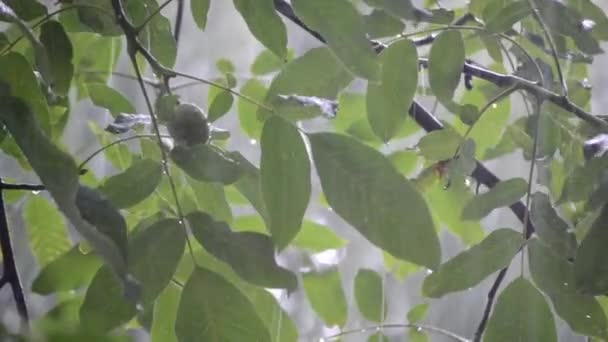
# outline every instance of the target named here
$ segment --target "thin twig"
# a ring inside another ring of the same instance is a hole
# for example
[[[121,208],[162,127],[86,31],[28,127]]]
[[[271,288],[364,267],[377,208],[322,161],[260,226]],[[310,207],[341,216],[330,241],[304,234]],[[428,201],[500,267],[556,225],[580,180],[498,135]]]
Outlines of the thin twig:
[[[177,0],[177,8],[175,20],[174,37],[175,42],[177,47],[180,38],[182,22],[183,21],[184,5],[185,1],[183,0]]]
[[[350,330],[343,331],[339,333],[322,338],[321,341],[329,341],[337,339],[348,335],[361,334],[366,333],[372,331],[378,331],[384,329],[408,329],[425,330],[425,331],[443,335],[452,339],[459,342],[470,342],[470,340],[466,338],[444,329],[437,327],[427,325],[419,324],[381,324],[379,325]]]
[[[155,139],[158,137],[154,134],[138,134],[132,136],[119,139],[112,142],[99,148],[82,161],[78,167],[78,170],[83,170],[84,166],[91,160],[99,154],[109,148],[115,145],[120,144],[132,140],[147,138]],[[162,138],[170,138],[170,136],[166,135],[161,135]]]
[[[13,190],[34,191],[41,191],[46,190],[46,186],[39,184],[18,184],[4,183],[1,179],[0,181],[0,189],[5,190]]]
[[[486,304],[482,318],[474,335],[473,342],[480,342],[485,330],[493,305],[495,299],[499,288],[508,270],[509,265],[500,271],[497,276],[490,290],[487,295],[487,300]]]

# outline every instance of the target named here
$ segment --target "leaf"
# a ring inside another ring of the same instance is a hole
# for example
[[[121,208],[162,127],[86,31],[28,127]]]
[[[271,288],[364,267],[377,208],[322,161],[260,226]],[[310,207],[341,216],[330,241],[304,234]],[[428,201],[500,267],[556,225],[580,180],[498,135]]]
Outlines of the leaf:
[[[242,292],[228,281],[218,274],[205,268],[197,267],[191,275],[183,288],[175,325],[175,332],[180,342],[195,341],[224,341],[228,342],[251,341],[270,341],[270,335],[264,323],[256,312],[252,304]]]
[[[608,206],[604,206],[600,214],[591,227],[589,231],[577,249],[574,265],[574,274],[576,287],[581,293],[595,295],[602,295],[608,293],[608,266],[604,261],[605,247],[608,242],[608,231],[605,226],[608,221]]]
[[[454,12],[443,9],[436,9],[432,10],[422,9],[415,7],[410,0],[364,0],[369,5],[378,8],[384,8],[387,12],[406,20],[417,22],[426,22],[438,24],[447,24],[451,23],[454,17]]]
[[[301,107],[303,112],[312,112],[312,117],[317,113],[321,113],[326,118],[332,119],[336,117],[338,108],[338,104],[337,101],[311,96],[287,95],[278,94],[277,97],[277,104],[284,108]]]
[[[196,24],[201,30],[205,30],[207,22],[210,5],[211,0],[191,0],[190,2],[191,8],[191,12],[194,20]]]
[[[214,97],[209,108],[208,117],[209,122],[213,122],[220,118],[227,113],[228,113],[232,106],[234,99],[231,93],[227,91],[221,91]]]
[[[429,307],[429,303],[424,303],[415,306],[408,311],[407,315],[407,319],[410,324],[415,324],[423,320],[427,315]]]
[[[230,59],[225,58],[221,58],[216,61],[216,67],[221,73],[226,74],[233,74],[235,71],[235,67],[233,63]]]
[[[313,252],[317,253],[332,249],[338,249],[343,247],[347,242],[337,235],[329,228],[311,221],[305,220],[302,225],[302,228],[292,241],[293,245],[299,248],[307,249]]]
[[[494,14],[486,23],[486,30],[491,33],[501,33],[511,29],[513,25],[526,17],[531,13],[531,9],[527,1],[516,1],[506,5],[501,11]]]
[[[105,194],[112,203],[118,208],[126,208],[131,207],[144,200],[153,193],[160,182],[162,175],[162,168],[159,162],[149,159],[140,159],[131,165],[128,169],[121,173],[108,178],[98,189]]]
[[[297,280],[294,274],[278,265],[274,257],[274,247],[269,237],[263,234],[250,232],[232,232],[226,223],[214,220],[211,216],[202,212],[192,212],[186,216],[192,228],[194,237],[212,255],[231,266],[234,271],[243,279],[255,285],[272,288],[285,288],[292,292],[297,286]]]
[[[63,254],[46,265],[40,272],[34,280],[32,286],[32,291],[42,295],[48,295],[57,292],[61,292],[79,289],[88,284],[101,265],[100,259],[92,253],[86,254],[81,253],[79,246],[75,246],[67,252]]]
[[[440,261],[439,243],[429,210],[423,198],[409,181],[402,177],[387,158],[375,150],[347,136],[329,133],[318,133],[309,135],[314,160],[324,193],[332,209],[350,224],[372,243],[399,258],[433,269],[437,267]]]
[[[86,222],[86,216],[81,212],[80,207],[76,205],[79,189],[77,166],[72,158],[57,147],[45,136],[32,113],[23,102],[17,99],[8,97],[0,97],[0,119],[14,138],[17,144],[27,158],[30,164],[55,201],[58,207],[82,236],[90,243],[93,248],[110,266],[120,277],[125,277],[126,263],[121,247],[124,241],[119,238],[115,240],[99,227],[95,227]],[[118,232],[122,229],[119,225],[112,228]]]
[[[145,0],[145,4],[148,9],[150,15],[155,15],[146,25],[149,31],[150,37],[150,52],[161,64],[171,69],[175,64],[177,53],[177,45],[173,35],[170,21],[158,12],[156,12],[159,7],[156,0]]]
[[[397,151],[392,153],[388,156],[393,164],[399,171],[402,175],[407,176],[411,174],[415,169],[418,164],[418,157],[415,151],[409,151]]]
[[[345,295],[343,291],[340,274],[336,268],[322,273],[309,273],[303,274],[303,283],[305,294],[313,309],[328,326],[333,326],[337,325],[341,327],[346,323],[347,315],[347,303]]]
[[[488,276],[502,268],[506,267],[522,246],[524,241],[520,233],[510,229],[498,229],[490,234],[482,241],[478,244],[463,252],[441,265],[438,270],[425,278],[423,285],[423,292],[426,297],[438,298],[448,293],[464,290],[476,285]]]
[[[355,75],[370,81],[379,81],[380,72],[375,53],[367,39],[364,23],[355,6],[347,0],[335,0],[330,2],[323,0],[294,0],[292,4],[296,13],[309,27],[322,35],[331,49],[342,62],[348,70]]]
[[[102,83],[89,83],[87,86],[87,90],[92,102],[97,106],[108,109],[113,116],[116,116],[121,113],[135,113],[135,109],[131,102],[120,93],[114,89]]]
[[[535,232],[541,240],[553,248],[554,251],[565,258],[574,258],[577,245],[576,238],[573,233],[568,232],[569,226],[556,212],[551,204],[551,200],[547,194],[537,192],[532,195],[532,200],[530,212],[530,218],[535,228]]]
[[[386,143],[393,138],[407,117],[407,113],[416,92],[418,83],[418,57],[416,48],[410,40],[399,40],[386,48],[381,55],[381,63],[380,84],[368,83],[366,99],[367,107],[367,118],[374,133]]]
[[[265,75],[273,72],[279,70],[284,67],[286,63],[294,58],[293,54],[293,50],[289,49],[287,52],[287,60],[279,58],[269,50],[264,50],[259,54],[256,57],[250,68],[250,72],[254,75]]]
[[[114,134],[122,134],[135,129],[139,126],[145,126],[151,124],[151,120],[150,115],[144,114],[127,114],[121,113],[115,116],[114,121],[106,126],[105,131]]]
[[[459,84],[462,70],[465,60],[465,52],[463,39],[461,33],[455,30],[442,31],[435,39],[430,50],[428,65],[429,71],[429,84],[434,94],[441,103],[452,103],[453,99],[454,93]]]
[[[499,296],[495,305],[494,311],[490,317],[484,338],[484,342],[507,341],[520,341],[553,342],[557,340],[555,323],[550,309],[542,295],[531,283],[523,278],[517,278],[506,287]]]
[[[260,42],[280,58],[286,58],[287,52],[287,36],[286,27],[274,8],[274,4],[272,0],[260,0],[256,1],[244,0],[233,0],[235,6],[247,24],[251,32],[256,38]]]
[[[379,274],[372,270],[366,269],[360,269],[357,273],[354,280],[354,296],[359,310],[366,319],[375,322],[380,323],[385,319],[387,311],[387,305],[384,294],[383,280]]]
[[[248,200],[259,214],[267,221],[267,214],[262,194],[260,182],[260,172],[258,168],[252,164],[238,152],[232,152],[231,155],[239,164],[242,175],[235,184],[235,186],[240,193]]]
[[[266,120],[262,134],[261,143],[262,152],[260,170],[261,189],[268,215],[268,227],[274,242],[279,250],[283,249],[290,243],[300,230],[305,211],[308,206],[311,191],[310,174],[310,162],[303,139],[297,128],[287,121],[277,116],[274,116]]]
[[[66,96],[69,90],[74,71],[74,67],[72,63],[73,53],[71,42],[61,24],[55,21],[48,21],[41,26],[40,41],[44,46],[50,63],[53,82],[51,86],[54,92]]]
[[[152,326],[150,330],[151,340],[153,342],[177,342],[177,339],[174,327],[177,315],[182,289],[173,283],[169,283],[160,295],[154,304]]]
[[[367,338],[367,342],[390,342],[390,339],[381,333],[377,333],[373,335],[370,335],[368,339]]]
[[[216,220],[228,222],[232,221],[232,212],[230,206],[227,201],[223,185],[218,183],[214,183],[197,181],[188,177],[186,182],[184,183],[185,191],[191,191],[196,202],[196,207],[190,210],[184,209],[185,212],[197,210],[201,210],[207,213],[216,219]]]
[[[237,108],[240,126],[244,133],[250,138],[255,139],[259,139],[261,134],[263,123],[262,121],[258,120],[256,113],[258,109],[256,105],[240,97],[237,100]],[[261,81],[257,79],[249,79],[240,90],[240,93],[256,101],[263,102],[267,89]]]
[[[113,13],[112,3],[103,0],[77,0],[72,2],[77,5],[82,5],[77,8],[78,20],[92,31],[101,35],[108,36],[117,36],[122,34],[123,32],[113,16],[105,15],[100,15],[99,12],[103,11],[107,13]]]
[[[384,10],[375,9],[368,15],[363,16],[364,23],[366,28],[366,31],[371,39],[393,36],[397,35],[404,31],[406,25],[400,20],[392,16]]]
[[[3,0],[3,2],[11,8],[17,15],[21,19],[27,21],[40,17],[47,14],[47,10],[44,5],[35,0]]]
[[[185,246],[185,234],[178,220],[174,219],[161,219],[150,226],[137,233],[129,243],[129,270],[141,286],[140,304],[144,307],[150,305],[169,283],[183,254]],[[109,272],[107,267],[102,267],[94,277],[88,289],[82,306],[80,310],[80,321],[87,327],[94,330],[106,331],[130,320],[136,314],[135,305],[127,289],[122,288],[113,274]]]
[[[433,131],[427,134],[420,139],[417,145],[420,151],[420,154],[428,160],[441,161],[451,159],[455,154],[459,147],[463,142],[463,137],[452,129],[444,129]]]
[[[521,178],[514,178],[500,182],[485,193],[474,197],[467,202],[462,212],[462,218],[466,220],[477,220],[484,217],[497,208],[509,206],[519,200],[527,191],[527,182]]]
[[[241,174],[238,161],[234,160],[228,153],[216,147],[205,144],[198,144],[191,147],[181,146],[177,146],[171,150],[170,157],[176,164],[179,167],[191,177],[200,181],[215,182],[219,182],[225,185],[234,183],[238,180]]]
[[[336,98],[340,90],[344,88],[352,81],[353,77],[344,67],[328,48],[322,47],[309,50],[302,56],[288,63],[274,78],[266,94],[263,104],[274,109],[274,112],[291,119],[297,119],[311,117],[311,113],[302,113],[302,108],[289,108],[286,112],[280,105],[279,94],[293,94],[301,96],[314,96],[331,100]],[[257,114],[258,118],[265,119],[272,114],[268,109],[259,108]],[[321,115],[321,113],[312,114],[316,116]]]
[[[64,218],[53,204],[41,196],[33,196],[26,202],[23,214],[27,230],[27,234],[32,251],[35,255],[39,265],[42,268],[70,249],[71,244],[66,227]]]

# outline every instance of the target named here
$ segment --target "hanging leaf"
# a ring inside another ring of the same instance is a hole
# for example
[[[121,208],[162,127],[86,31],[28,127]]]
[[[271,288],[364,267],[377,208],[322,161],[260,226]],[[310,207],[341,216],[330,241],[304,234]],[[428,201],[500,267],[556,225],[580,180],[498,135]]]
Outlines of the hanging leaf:
[[[159,6],[156,0],[146,0],[144,1],[149,13],[148,15],[153,15],[152,19],[146,24],[149,31],[150,51],[153,56],[163,65],[166,67],[171,68],[175,65],[177,54],[177,45],[174,38],[170,20],[168,19],[158,12]]]
[[[108,109],[113,116],[116,116],[121,113],[135,113],[135,109],[131,102],[119,92],[103,83],[89,83],[87,86],[87,90],[92,102],[97,106]]]
[[[202,212],[194,212],[187,215],[187,219],[190,223],[194,236],[208,252],[220,260],[230,265],[235,272],[243,279],[253,284],[271,288],[285,288],[292,292],[297,286],[297,279],[293,273],[277,265],[274,256],[274,247],[268,235],[250,232],[232,232],[226,223],[214,220],[211,216]]]
[[[467,202],[462,212],[462,218],[466,220],[477,220],[483,218],[496,208],[506,207],[518,201],[527,191],[527,182],[521,178],[514,178],[500,182],[494,187],[489,190],[485,193],[474,197]]]
[[[159,296],[154,304],[152,325],[150,331],[151,338],[152,342],[178,342],[174,328],[180,299],[182,292],[182,288],[175,284],[170,282]]]
[[[537,192],[532,195],[532,202],[530,212],[530,218],[535,228],[535,232],[543,242],[552,247],[556,253],[568,259],[574,258],[576,250],[577,244],[576,238],[573,233],[568,232],[569,226],[556,212],[552,205],[549,196],[541,192]]]
[[[73,53],[71,42],[61,24],[55,21],[48,21],[41,26],[40,41],[44,46],[50,63],[52,78],[53,82],[51,87],[55,93],[62,95],[66,95],[69,90],[74,71],[74,67],[72,63]]]
[[[45,266],[70,249],[71,243],[66,229],[64,217],[60,213],[57,208],[42,196],[33,196],[26,202],[23,214],[29,239],[30,246],[41,268]]]
[[[424,8],[418,8],[412,4],[411,0],[401,0],[397,1],[393,0],[364,0],[368,5],[373,7],[385,9],[387,12],[406,20],[417,22],[426,22],[438,24],[448,24],[452,22],[454,17],[454,12],[443,9],[442,8],[438,9],[428,10]]]
[[[393,36],[395,36],[403,32],[405,28],[405,24],[400,20],[391,15],[385,10],[374,9],[370,14],[363,16],[367,34],[372,39]]]
[[[292,94],[302,96],[312,96],[332,100],[336,98],[340,90],[344,88],[352,81],[353,77],[344,67],[328,48],[321,47],[309,50],[302,56],[290,62],[274,78],[267,92],[263,103],[267,106],[273,108],[274,112],[293,120],[321,115],[323,113],[310,113],[310,110],[304,112],[302,107],[292,108],[282,108],[280,99],[277,95],[286,94]],[[257,114],[259,119],[265,119],[273,113],[264,108],[259,108]]]
[[[195,207],[189,209],[184,205],[184,212],[199,210],[204,211],[219,221],[230,222],[232,221],[232,211],[228,202],[227,203],[224,187],[222,184],[209,182],[201,182],[188,177],[184,183],[185,191],[191,191],[193,197],[195,202]]]
[[[255,59],[250,68],[251,73],[254,75],[265,75],[273,72],[279,70],[284,67],[287,62],[293,60],[294,56],[294,52],[292,49],[288,49],[286,59],[281,59],[274,54],[270,50],[265,50],[258,54]]]
[[[232,152],[230,156],[238,162],[242,174],[238,181],[234,184],[237,189],[249,202],[266,221],[268,217],[262,195],[260,177],[260,172],[258,168],[252,164],[238,152]]]
[[[608,206],[605,206],[602,211],[577,249],[574,267],[575,282],[578,290],[583,293],[594,295],[602,295],[608,293],[608,266],[604,261],[605,247],[608,242],[608,231],[605,226],[608,221]]]
[[[47,295],[59,292],[74,290],[84,287],[88,284],[101,265],[100,259],[92,253],[86,254],[82,253],[79,246],[74,247],[49,263],[43,268],[34,280],[32,286],[32,291],[42,295]]]
[[[196,24],[201,30],[205,30],[206,27],[211,0],[191,0],[190,3],[192,16]]]
[[[455,154],[459,147],[463,142],[463,137],[452,129],[441,129],[443,130],[432,131],[421,138],[418,142],[417,146],[420,150],[420,154],[429,160],[439,161],[451,159]]]
[[[423,320],[427,315],[429,307],[429,303],[424,303],[415,306],[407,312],[407,319],[410,324],[415,324]]]
[[[261,187],[265,205],[268,213],[268,227],[274,242],[279,250],[285,248],[297,234],[300,230],[305,211],[308,206],[311,191],[310,174],[310,162],[303,139],[297,128],[287,121],[277,116],[273,116],[265,122],[261,140],[261,146],[262,152],[260,169],[261,173]]]
[[[309,302],[314,310],[328,326],[332,326],[337,325],[341,327],[346,323],[347,315],[347,303],[345,295],[343,291],[340,274],[336,268],[322,273],[307,273],[303,275],[303,282],[304,290]]]
[[[524,341],[553,342],[557,341],[556,330],[554,319],[550,309],[542,295],[530,282],[523,278],[517,278],[506,287],[499,296],[493,312],[489,319],[487,328],[484,338],[484,342],[503,341]]]
[[[388,159],[380,153],[350,137],[329,133],[309,134],[314,160],[324,193],[331,207],[344,219],[374,244],[401,259],[434,269],[438,266],[440,259],[439,241],[429,211],[423,198],[411,183],[400,175]]]
[[[297,15],[312,29],[319,32],[326,40],[328,45],[336,55],[353,74],[370,81],[379,81],[379,66],[374,52],[366,37],[365,28],[362,19],[354,5],[346,0],[336,0],[329,2],[322,0],[294,0],[292,4]]]
[[[244,19],[251,32],[256,38],[260,42],[280,58],[286,58],[287,52],[287,38],[286,27],[274,8],[274,4],[272,0],[262,0],[253,2],[248,0],[234,0],[234,5]]]
[[[407,117],[407,113],[417,89],[418,73],[418,59],[416,47],[410,40],[400,40],[387,47],[381,54],[380,84],[368,83],[366,99],[367,107],[367,117],[371,127],[376,135],[386,143],[393,138]]]
[[[47,10],[45,6],[39,2],[35,0],[3,0],[3,2],[11,8],[17,15],[21,20],[29,21],[45,15],[47,14]]]
[[[486,23],[486,30],[491,33],[501,33],[511,29],[514,24],[522,20],[529,15],[532,11],[527,1],[515,1],[507,5],[500,11],[494,14]]]
[[[108,178],[98,189],[106,195],[113,205],[119,208],[128,208],[144,200],[153,193],[160,182],[162,175],[162,168],[159,162],[149,159],[140,159],[123,172]]]
[[[183,288],[175,325],[175,332],[179,341],[228,341],[232,342],[245,341],[271,341],[270,334],[264,323],[247,297],[228,281],[218,274],[207,269],[196,267]]]
[[[454,93],[459,84],[462,70],[465,60],[465,51],[463,39],[461,33],[456,30],[446,30],[439,34],[434,41],[430,51],[428,64],[429,72],[429,80],[430,86],[434,94],[440,102],[446,104],[453,103],[453,99]]]
[[[208,118],[210,122],[213,122],[220,118],[230,111],[233,103],[234,99],[231,93],[227,91],[221,91],[214,97],[209,108]]]
[[[386,316],[387,310],[387,305],[384,294],[383,280],[379,274],[372,270],[366,269],[360,269],[357,273],[354,280],[354,296],[359,310],[366,319],[380,324]]]
[[[219,182],[226,185],[236,182],[240,176],[241,172],[238,161],[231,158],[228,153],[214,146],[203,144],[198,144],[191,147],[181,146],[177,146],[171,150],[170,155],[171,159],[185,172],[193,178],[201,181],[214,182]]]
[[[438,298],[448,293],[464,290],[473,287],[490,275],[498,270],[507,266],[525,242],[520,233],[510,229],[498,229],[490,234],[480,243],[461,253],[440,266],[438,270],[427,277],[424,282],[423,287],[423,291],[424,295],[429,297]]]
[[[337,249],[343,247],[347,242],[337,235],[328,227],[309,221],[305,220],[302,225],[302,228],[292,242],[294,246],[312,251],[313,252],[317,253],[332,249]]]
[[[256,114],[258,109],[256,105],[240,97],[237,100],[237,109],[241,130],[250,138],[255,139],[259,139],[262,131],[263,122],[258,119]],[[259,79],[250,79],[240,88],[240,93],[256,101],[261,102],[263,101],[267,90],[265,85]]]

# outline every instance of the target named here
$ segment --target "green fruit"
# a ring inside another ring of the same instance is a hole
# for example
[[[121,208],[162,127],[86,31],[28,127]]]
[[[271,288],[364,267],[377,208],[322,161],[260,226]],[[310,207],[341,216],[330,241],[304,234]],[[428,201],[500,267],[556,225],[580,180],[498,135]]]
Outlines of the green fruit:
[[[167,127],[170,135],[174,138],[176,145],[185,146],[191,146],[202,143],[206,143],[208,141],[210,132],[208,121],[206,116],[202,109],[196,105],[191,103],[182,103],[176,107],[175,114],[169,119]]]

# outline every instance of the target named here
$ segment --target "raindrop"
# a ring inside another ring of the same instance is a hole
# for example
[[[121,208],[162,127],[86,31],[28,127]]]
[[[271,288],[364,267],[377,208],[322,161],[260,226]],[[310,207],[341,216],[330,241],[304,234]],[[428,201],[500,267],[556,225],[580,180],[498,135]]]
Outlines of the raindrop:
[[[588,319],[589,319],[592,317],[589,315],[584,316]]]
[[[255,139],[251,139],[250,142],[251,145],[256,145],[257,144],[257,140]]]
[[[427,275],[429,275],[433,273],[433,270],[429,269],[427,269],[426,272]]]
[[[136,306],[136,310],[140,312],[143,312],[144,311],[144,307],[141,303],[137,303]]]
[[[414,329],[418,332],[421,332],[422,330],[423,329],[419,326],[418,326]]]
[[[41,191],[37,190],[34,190],[30,192],[34,195],[36,195],[40,194]]]
[[[333,212],[334,211],[332,207],[328,207],[328,210]]]
[[[493,109],[495,109],[499,106],[495,103],[493,103],[492,106]]]
[[[569,284],[566,282],[563,283],[564,286],[568,286]]]
[[[178,223],[179,225],[183,225],[184,223],[184,221],[180,219],[179,221],[178,219]]]

